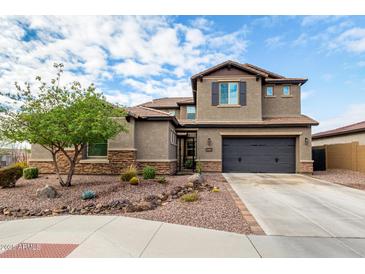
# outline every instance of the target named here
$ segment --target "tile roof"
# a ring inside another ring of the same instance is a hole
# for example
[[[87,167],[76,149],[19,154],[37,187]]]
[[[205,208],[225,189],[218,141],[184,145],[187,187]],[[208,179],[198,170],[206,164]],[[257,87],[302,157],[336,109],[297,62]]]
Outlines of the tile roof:
[[[133,116],[137,118],[158,117],[174,117],[174,116],[166,112],[159,110],[146,107],[142,106],[134,106],[136,107],[131,107],[127,108],[128,113]]]
[[[365,121],[361,121],[363,122],[360,122],[342,127],[331,130],[326,131],[314,134],[313,134],[312,138],[314,139],[318,139],[326,137],[341,135],[342,135],[359,132],[365,132]]]
[[[189,103],[193,103],[193,97],[165,97],[167,98],[163,98],[155,99],[149,102],[144,103],[138,106],[142,106],[154,108],[178,108],[178,104],[180,103],[184,104]]]

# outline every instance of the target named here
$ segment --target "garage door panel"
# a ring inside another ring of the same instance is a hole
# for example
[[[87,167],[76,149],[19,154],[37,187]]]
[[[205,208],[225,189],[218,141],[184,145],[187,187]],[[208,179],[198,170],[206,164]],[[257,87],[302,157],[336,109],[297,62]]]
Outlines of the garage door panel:
[[[295,138],[223,138],[223,168],[224,172],[258,172],[281,173],[290,173],[295,172]]]

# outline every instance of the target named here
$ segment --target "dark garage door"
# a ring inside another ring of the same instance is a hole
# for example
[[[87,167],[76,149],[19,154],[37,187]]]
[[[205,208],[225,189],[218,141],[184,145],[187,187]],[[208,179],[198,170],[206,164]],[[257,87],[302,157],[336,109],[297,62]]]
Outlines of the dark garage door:
[[[223,138],[223,172],[244,172],[267,173],[295,173],[295,138]]]

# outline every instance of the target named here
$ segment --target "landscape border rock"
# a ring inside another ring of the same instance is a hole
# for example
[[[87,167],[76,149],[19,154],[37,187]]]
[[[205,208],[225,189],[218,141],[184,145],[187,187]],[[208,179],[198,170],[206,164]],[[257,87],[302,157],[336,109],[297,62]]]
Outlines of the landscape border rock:
[[[198,179],[197,180],[189,182],[183,186],[177,186],[168,193],[163,192],[158,195],[149,195],[138,201],[133,202],[127,199],[113,200],[105,204],[103,204],[85,201],[86,204],[81,207],[77,208],[65,205],[52,209],[47,208],[45,209],[39,209],[33,210],[17,208],[0,207],[0,214],[17,218],[33,216],[37,217],[42,216],[54,216],[64,214],[78,215],[111,214],[121,211],[124,213],[145,211],[149,210],[153,210],[160,206],[172,201],[173,199],[177,199],[186,194],[196,191],[210,191],[215,187],[207,183],[204,185],[204,180]],[[37,195],[44,189],[52,188],[56,193],[58,195],[56,190],[51,186],[46,185],[45,187],[37,190]],[[39,197],[45,197],[43,192]],[[52,192],[51,197],[55,193]]]

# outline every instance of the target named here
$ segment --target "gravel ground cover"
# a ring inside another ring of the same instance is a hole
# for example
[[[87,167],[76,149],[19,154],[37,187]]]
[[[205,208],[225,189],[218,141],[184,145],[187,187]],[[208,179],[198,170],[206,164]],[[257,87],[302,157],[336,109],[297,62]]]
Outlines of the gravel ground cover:
[[[322,179],[334,183],[354,188],[358,189],[365,190],[365,173],[358,172],[349,170],[337,169],[328,169],[330,170],[322,171],[318,171],[314,172],[313,177],[320,179]]]
[[[65,208],[82,208],[90,205],[97,208],[116,200],[127,199],[131,201],[139,201],[150,195],[159,195],[163,193],[168,193],[176,187],[186,185],[188,176],[166,176],[168,183],[164,185],[152,180],[142,180],[140,184],[135,186],[121,181],[118,176],[97,176],[75,175],[71,188],[64,188],[59,185],[54,175],[42,175],[38,178],[31,180],[20,179],[17,183],[15,188],[8,188],[0,189],[0,211],[8,208],[15,209],[26,209],[34,211],[49,210],[49,214],[56,215],[55,210]],[[120,215],[158,221],[201,227],[246,234],[250,233],[249,225],[243,217],[226,188],[224,177],[220,174],[205,174],[206,183],[219,187],[220,192],[212,192],[206,189],[199,192],[199,200],[191,203],[183,202],[179,199],[168,199],[155,209],[138,212],[126,212],[122,210],[102,211],[98,214],[107,214]],[[54,199],[42,199],[37,197],[36,190],[47,184],[54,187],[61,196]],[[80,198],[83,191],[94,190],[98,196],[94,199],[85,201]],[[0,212],[0,221],[18,217],[4,215]],[[96,214],[86,210],[83,214]],[[24,218],[33,216],[20,216]]]

